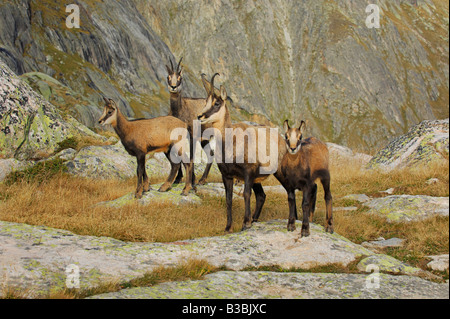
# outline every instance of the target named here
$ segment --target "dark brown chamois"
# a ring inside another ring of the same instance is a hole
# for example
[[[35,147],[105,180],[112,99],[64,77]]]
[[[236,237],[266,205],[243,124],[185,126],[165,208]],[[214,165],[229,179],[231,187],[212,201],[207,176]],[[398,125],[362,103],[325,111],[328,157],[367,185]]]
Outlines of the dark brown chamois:
[[[206,124],[216,129],[216,154],[221,154],[221,159],[216,158],[226,192],[227,218],[226,232],[230,232],[232,225],[232,210],[233,182],[235,178],[244,181],[245,212],[242,230],[250,228],[252,223],[258,220],[266,198],[261,182],[279,169],[279,163],[285,150],[283,139],[275,128],[275,135],[270,128],[262,126],[253,126],[242,123],[232,124],[227,104],[227,92],[222,85],[218,94],[214,87],[214,78],[219,74],[215,73],[211,80],[205,105],[198,117],[202,124]],[[251,215],[250,200],[253,189],[256,199],[256,205],[252,220]],[[269,162],[262,157],[269,153],[271,154]],[[271,157],[274,150],[275,156]]]
[[[126,119],[122,114],[114,101],[111,99],[104,98],[105,102],[104,111],[98,122],[103,125],[111,124],[121,140],[124,147],[129,154],[137,158],[137,188],[135,194],[136,198],[141,198],[143,192],[150,190],[150,185],[148,177],[145,170],[146,154],[152,152],[164,152],[171,165],[171,170],[168,178],[164,184],[160,187],[159,191],[164,192],[170,189],[174,181],[181,162],[172,160],[172,156],[171,152],[173,147],[180,142],[182,138],[178,136],[178,140],[171,140],[171,134],[176,129],[186,129],[186,125],[183,121],[171,116],[163,116],[150,119],[130,120]],[[192,183],[190,178],[192,169],[192,163],[186,160],[182,162],[188,173],[182,195],[187,195],[192,188]],[[177,155],[182,155],[180,149]]]
[[[180,119],[187,124],[189,133],[193,136],[193,128],[192,130],[193,121],[197,119],[198,114],[204,106],[205,102],[205,98],[192,98],[182,97],[183,69],[181,66],[182,57],[175,68],[170,58],[169,59],[171,67],[165,65],[168,72],[167,81],[170,94],[170,108],[169,115],[173,116]],[[199,181],[199,185],[205,185],[212,163],[207,163],[203,174]],[[183,176],[182,171],[180,167],[175,183],[180,183]],[[202,148],[205,148],[209,142],[208,140],[202,140],[201,143]],[[208,127],[202,125],[201,130],[202,131]],[[195,184],[195,176],[194,174],[192,180]],[[191,145],[191,152],[193,149],[193,145]],[[194,173],[194,169],[191,171]]]
[[[326,145],[318,139],[314,137],[310,137],[304,140],[302,139],[305,126],[305,122],[303,120],[298,128],[290,128],[287,119],[284,123],[286,152],[281,163],[281,174],[276,175],[276,177],[287,191],[288,195],[289,211],[288,230],[291,231],[295,230],[295,221],[297,218],[297,213],[295,193],[297,189],[303,192],[302,208],[303,214],[301,236],[302,238],[310,235],[309,223],[312,219],[315,209],[317,189],[316,179],[320,179],[325,193],[326,211],[326,218],[325,231],[333,234],[332,201],[332,197],[330,189],[329,153]]]

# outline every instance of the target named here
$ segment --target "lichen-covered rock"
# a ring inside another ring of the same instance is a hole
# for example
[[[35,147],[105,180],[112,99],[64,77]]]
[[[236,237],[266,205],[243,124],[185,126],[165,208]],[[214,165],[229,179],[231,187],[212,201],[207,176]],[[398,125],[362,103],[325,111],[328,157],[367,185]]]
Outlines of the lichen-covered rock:
[[[398,168],[409,167],[419,164],[425,164],[433,160],[444,160],[448,161],[449,151],[449,118],[444,120],[428,121],[424,121],[412,127],[407,134],[399,136],[390,142],[386,147],[381,150],[372,158],[368,164],[368,168],[381,168],[386,170],[390,170]]]
[[[382,254],[377,254],[365,258],[358,263],[357,268],[358,270],[369,273],[373,271],[373,266],[377,267],[378,272],[385,272],[397,274],[401,274],[416,275],[424,271],[420,269],[408,265],[390,256]]]
[[[299,231],[286,232],[286,220],[276,220],[269,222],[257,223],[249,230],[222,236],[201,238],[170,243],[139,243],[125,242],[110,238],[77,235],[71,232],[42,226],[32,226],[0,221],[0,256],[0,278],[6,278],[5,284],[29,288],[37,295],[65,287],[66,269],[69,265],[77,265],[80,269],[80,284],[82,288],[96,285],[103,280],[128,280],[139,276],[159,266],[173,266],[187,258],[202,259],[217,267],[222,266],[235,270],[251,267],[278,265],[285,268],[293,267],[307,269],[323,265],[336,264],[345,266],[363,256],[371,256],[373,252],[338,235],[326,233],[321,226],[311,224],[311,236],[298,240]],[[297,222],[297,229],[301,229],[301,225]]]
[[[20,160],[37,159],[45,158],[54,153],[59,148],[58,143],[71,136],[88,135],[100,137],[69,116],[65,120],[60,114],[56,108],[31,89],[30,86],[18,77],[0,60],[0,157],[9,158],[13,157]]]
[[[373,199],[363,204],[370,207],[369,213],[375,213],[386,217],[388,221],[405,222],[423,219],[438,214],[444,216],[449,216],[449,197],[436,197],[421,195],[394,195],[385,197]]]
[[[73,160],[68,161],[64,164],[68,169],[68,173],[79,176],[91,178],[109,179],[118,178],[124,179],[135,176],[137,167],[136,157],[129,155],[124,148],[120,141],[114,145],[98,146],[91,146],[81,149]],[[155,176],[162,177],[167,176],[170,171],[170,164],[164,155],[156,154],[151,158],[147,159],[146,166],[147,173],[150,178]]]
[[[449,285],[431,282],[417,277],[380,274],[378,285],[373,285],[367,275],[361,274],[302,273],[254,272],[236,272],[225,271],[206,275],[203,280],[193,280],[178,282],[168,282],[150,287],[142,287],[126,289],[117,292],[103,294],[91,297],[90,299],[265,299],[269,298],[308,299],[447,299],[449,295]],[[215,309],[218,314],[226,310]]]

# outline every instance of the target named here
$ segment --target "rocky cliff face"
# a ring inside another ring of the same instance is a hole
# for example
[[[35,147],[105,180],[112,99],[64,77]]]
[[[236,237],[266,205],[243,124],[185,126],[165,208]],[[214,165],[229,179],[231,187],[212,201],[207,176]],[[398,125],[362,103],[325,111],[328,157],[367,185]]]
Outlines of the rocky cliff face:
[[[100,91],[119,100],[129,116],[154,116],[168,113],[168,94],[165,82],[165,65],[169,57],[183,57],[186,74],[185,95],[205,96],[199,80],[199,73],[221,72],[220,82],[224,84],[240,110],[235,113],[234,119],[267,119],[279,125],[288,117],[292,120],[307,119],[310,123],[308,132],[328,141],[367,151],[380,148],[392,137],[406,132],[409,127],[421,121],[448,117],[449,76],[448,71],[448,4],[439,0],[397,1],[379,1],[381,12],[381,29],[366,28],[365,2],[348,0],[334,1],[285,1],[279,0],[249,1],[231,0],[199,1],[176,0],[75,1],[81,7],[81,29],[67,29],[65,25],[65,4],[51,0],[14,0],[0,3],[0,42],[0,57],[18,74],[36,71],[50,75],[63,85],[52,91],[65,93],[67,88],[82,96],[69,112],[91,127],[99,113]],[[74,103],[63,96],[61,106]]]

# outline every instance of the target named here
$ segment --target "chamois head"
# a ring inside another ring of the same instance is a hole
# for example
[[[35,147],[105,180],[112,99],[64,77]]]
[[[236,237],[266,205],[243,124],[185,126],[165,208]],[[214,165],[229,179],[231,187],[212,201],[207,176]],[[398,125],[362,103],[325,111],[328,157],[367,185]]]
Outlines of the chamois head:
[[[208,95],[205,106],[202,111],[198,116],[198,118],[202,124],[219,122],[221,120],[225,117],[226,109],[227,93],[224,87],[221,84],[219,95],[214,86],[214,78],[220,73],[215,73],[211,79],[210,83],[209,88],[205,85],[206,90]],[[205,80],[206,81],[205,77],[206,75],[202,73],[202,79],[205,84]]]
[[[170,93],[177,93],[181,90],[182,78],[182,73],[183,69],[180,65],[182,60],[182,57],[180,60],[175,70],[171,59],[169,58],[170,63],[171,67],[170,67],[166,65],[166,68],[168,72],[167,83],[168,81],[168,86]]]
[[[301,146],[302,137],[306,124],[303,120],[301,122],[299,127],[297,128],[291,128],[289,125],[288,120],[285,120],[284,124],[285,138],[286,145],[287,149],[290,154],[295,154],[300,150]]]
[[[108,124],[112,124],[117,121],[117,112],[118,108],[116,104],[112,99],[108,99],[104,97],[105,104],[103,113],[98,122],[103,126],[104,126]]]

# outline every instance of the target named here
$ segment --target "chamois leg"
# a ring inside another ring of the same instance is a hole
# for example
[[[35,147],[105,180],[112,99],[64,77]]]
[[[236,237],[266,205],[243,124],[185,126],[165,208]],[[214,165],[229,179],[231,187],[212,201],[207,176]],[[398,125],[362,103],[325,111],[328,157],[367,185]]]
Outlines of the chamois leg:
[[[140,155],[136,156],[137,160],[137,187],[135,195],[135,198],[139,199],[142,198],[143,189],[144,187],[143,182],[143,178],[145,170],[145,154],[138,154]]]
[[[245,179],[243,195],[245,204],[245,211],[243,224],[242,231],[251,228],[251,197],[254,180],[250,176],[246,176]]]
[[[303,196],[302,207],[303,215],[302,224],[301,237],[306,237],[310,235],[309,221],[310,205],[311,193],[313,189],[313,185],[306,185],[303,189]]]
[[[253,221],[251,222],[257,222],[259,218],[263,206],[265,202],[266,196],[263,189],[262,185],[259,183],[255,183],[253,186],[253,190],[255,194],[256,200],[256,205],[255,210],[253,216]]]
[[[233,187],[233,178],[227,178],[223,176],[222,175],[222,179],[224,184],[226,195],[227,215],[227,224],[225,230],[225,232],[231,233],[232,219],[232,207]]]
[[[145,167],[145,163],[144,165],[143,176],[143,192],[147,192],[151,190],[151,188],[148,176],[147,175]]]
[[[330,175],[328,171],[323,178],[321,180],[325,194],[324,197],[326,205],[326,220],[325,231],[331,233],[335,232],[334,231],[334,225],[332,213],[332,197],[330,189]]]
[[[206,181],[210,171],[212,164],[213,163],[207,163],[204,171],[203,174],[198,183],[199,185],[203,185],[206,184]],[[209,141],[202,141],[201,143],[203,150],[209,143]],[[211,155],[214,156],[214,153],[211,149]]]
[[[296,229],[295,222],[297,218],[297,211],[295,193],[295,189],[289,189],[288,191],[287,189],[288,196],[289,212],[289,216],[287,228],[288,231],[293,231]]]
[[[171,187],[173,183],[175,178],[178,171],[181,166],[181,163],[177,163],[179,164],[173,162],[170,157],[170,149],[169,151],[165,153],[166,158],[168,159],[171,165],[171,170],[167,179],[165,183],[161,186],[159,190],[160,192],[164,192],[168,191]]]
[[[187,196],[189,193],[192,188],[193,190],[192,180],[193,162],[191,158],[191,161],[188,163],[183,163],[184,166],[186,171],[186,179],[185,186],[181,194],[183,196]]]
[[[315,210],[316,201],[317,193],[317,184],[314,183],[312,190],[309,205],[310,203],[310,223],[311,221],[312,223]]]
[[[178,171],[178,173],[174,182],[174,184],[180,184],[182,181],[183,175],[182,168],[181,165]]]

